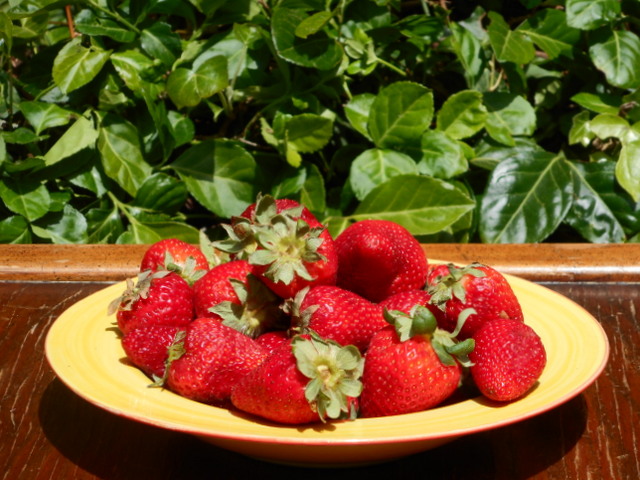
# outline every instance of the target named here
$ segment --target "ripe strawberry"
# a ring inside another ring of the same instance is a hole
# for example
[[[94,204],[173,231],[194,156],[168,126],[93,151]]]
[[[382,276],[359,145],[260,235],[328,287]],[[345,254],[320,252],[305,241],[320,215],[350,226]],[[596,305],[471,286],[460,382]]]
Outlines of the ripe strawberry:
[[[181,327],[168,325],[145,325],[128,332],[121,340],[123,348],[128,358],[132,364],[139,368],[150,377],[156,379],[164,376],[165,369],[165,365],[168,359],[168,350],[174,341],[178,332],[184,332],[185,327]]]
[[[468,308],[474,308],[477,313],[469,317],[465,323],[460,334],[460,338],[470,338],[486,321],[498,318],[511,318],[519,321],[523,321],[522,309],[516,296],[505,277],[493,268],[489,266],[475,263],[462,267],[451,264],[435,266],[429,270],[427,290],[432,295],[432,303],[440,308],[444,315],[438,315],[439,324],[443,328],[451,331],[455,327],[457,319],[461,311]]]
[[[362,417],[373,417],[402,414],[422,411],[440,404],[455,392],[460,382],[462,373],[461,363],[452,356],[457,354],[466,365],[466,356],[473,347],[472,339],[462,343],[456,343],[452,334],[438,328],[436,320],[428,308],[417,305],[408,316],[401,312],[385,312],[386,317],[391,324],[374,335],[365,356],[365,366],[363,376],[363,391],[360,398],[361,413]]]
[[[154,271],[159,270],[168,270],[176,272],[182,276],[191,284],[206,272],[209,268],[208,260],[199,247],[174,238],[161,240],[151,245],[147,250],[144,255],[140,265],[140,271],[150,270]]]
[[[273,330],[262,334],[255,339],[257,343],[261,345],[270,354],[283,344],[289,341],[291,337],[289,331],[285,330]]]
[[[108,311],[110,315],[115,313],[118,326],[122,333],[126,335],[131,330],[146,325],[169,325],[182,327],[187,325],[194,319],[193,293],[192,289],[182,277],[175,272],[146,270],[138,275],[137,283],[128,278],[126,291],[109,305]]]
[[[409,314],[415,305],[421,305],[430,309],[434,315],[437,313],[437,308],[430,303],[431,297],[424,289],[415,289],[413,290],[408,290],[392,295],[378,304],[383,308],[391,311],[394,310],[400,311],[404,313]]]
[[[335,239],[335,247],[338,258],[338,272],[337,285],[345,289],[353,291],[373,302],[379,302],[396,293],[406,290],[423,288],[426,282],[427,268],[427,259],[423,250],[419,243],[405,228],[394,222],[385,220],[362,220],[349,226]]]
[[[270,420],[287,424],[303,424],[345,417],[356,418],[356,400],[362,389],[360,380],[363,364],[359,351],[353,346],[342,347],[334,342],[320,338],[316,335],[296,335],[281,346],[259,366],[240,381],[233,390],[231,397],[232,404],[239,410]]]
[[[369,301],[350,291],[334,286],[322,285],[300,291],[292,303],[287,304],[287,308],[292,317],[292,324],[301,331],[306,332],[309,328],[322,337],[335,341],[342,345],[354,345],[363,353],[366,349],[372,336],[379,330],[387,325],[382,314],[382,307]]]
[[[540,376],[546,364],[546,351],[540,338],[532,328],[524,323],[516,320],[499,318],[486,323],[474,334],[475,350],[468,355],[473,364],[470,369],[473,380],[482,394],[490,399],[498,401],[509,401],[514,400],[522,396],[530,390]]]
[[[235,260],[214,267],[194,284],[194,300],[196,316],[220,318],[226,324],[254,338],[266,331],[284,325],[284,315],[280,307],[281,299],[274,294],[268,287],[251,273],[254,267],[245,260]]]
[[[216,248],[229,253],[239,259],[246,259],[255,266],[254,273],[279,296],[286,299],[293,297],[298,290],[310,285],[335,284],[337,271],[337,258],[335,252],[333,239],[326,228],[303,206],[291,200],[279,201],[269,196],[261,196],[254,205],[250,206],[241,216],[232,218],[232,224],[223,226],[228,234],[227,239],[214,244]],[[298,206],[291,207],[292,203]]]
[[[199,402],[223,406],[227,404],[233,387],[238,381],[261,363],[267,356],[267,352],[251,338],[230,327],[222,324],[219,320],[210,318],[197,318],[187,327],[186,336],[183,342],[173,345],[171,349],[178,349],[177,358],[170,363],[166,383],[171,390],[180,395]]]

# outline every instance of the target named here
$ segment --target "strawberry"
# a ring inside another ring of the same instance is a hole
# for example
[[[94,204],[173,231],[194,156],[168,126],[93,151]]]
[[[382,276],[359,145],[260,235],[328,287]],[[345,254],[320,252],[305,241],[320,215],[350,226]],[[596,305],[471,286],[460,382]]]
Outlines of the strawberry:
[[[438,307],[444,314],[438,316],[440,326],[450,331],[454,329],[460,312],[468,308],[473,308],[478,312],[468,318],[460,334],[460,338],[470,338],[486,321],[498,318],[511,318],[519,321],[523,321],[522,309],[518,300],[507,280],[500,272],[489,266],[477,263],[473,263],[462,267],[451,264],[445,265],[437,265],[429,270],[427,290],[432,296],[431,302]]]
[[[486,323],[474,334],[475,350],[468,355],[473,364],[470,369],[473,380],[482,394],[492,400],[504,402],[514,400],[522,396],[530,390],[539,378],[546,364],[546,351],[540,338],[532,328],[524,323],[516,320],[499,318]]]
[[[306,286],[324,284],[335,284],[337,271],[337,258],[335,252],[333,239],[326,228],[303,206],[291,200],[283,201],[276,200],[269,196],[261,196],[254,205],[250,206],[241,216],[233,217],[231,225],[223,225],[228,235],[226,239],[215,243],[215,247],[232,255],[239,259],[247,259],[254,267],[254,273],[279,296],[286,299],[294,296],[296,292]]]
[[[131,363],[142,370],[146,374],[150,377],[155,379],[163,376],[165,371],[165,364],[168,359],[168,350],[174,341],[179,332],[184,332],[184,327],[168,325],[145,325],[128,332],[121,340],[124,351]]]
[[[150,270],[154,271],[159,270],[168,270],[177,272],[190,283],[192,283],[204,274],[209,268],[208,260],[200,248],[196,246],[175,238],[161,240],[151,245],[145,252],[140,265],[140,271]]]
[[[473,347],[473,340],[468,340],[462,343],[456,343],[454,335],[437,327],[436,319],[428,308],[418,305],[408,315],[395,311],[385,311],[385,317],[391,324],[374,335],[365,356],[365,365],[362,379],[364,387],[360,399],[361,413],[362,417],[375,417],[417,412],[436,406],[451,396],[458,388],[462,375],[461,363],[453,356],[457,356],[467,365],[466,356]],[[463,323],[466,313],[460,318]]]
[[[118,326],[121,332],[126,335],[131,330],[146,325],[169,325],[182,327],[187,325],[194,319],[193,290],[181,276],[174,272],[145,270],[139,274],[136,283],[131,279],[127,279],[127,287],[121,296],[117,298],[109,305],[108,314],[115,314]]]
[[[336,238],[335,244],[338,260],[338,270],[337,285],[360,295],[373,302],[379,302],[392,295],[405,290],[421,288],[425,285],[428,265],[426,256],[419,242],[402,225],[386,220],[362,220],[351,225]]]
[[[173,392],[190,399],[201,402],[220,406],[227,405],[234,385],[243,377],[260,364],[267,356],[267,352],[251,338],[223,324],[219,320],[210,318],[197,318],[187,328],[184,340],[173,345],[171,349],[178,351],[169,366],[166,380],[166,384]]]
[[[288,311],[292,316],[292,322],[293,326],[303,332],[311,329],[323,337],[337,342],[342,345],[355,345],[361,352],[365,351],[373,334],[387,325],[384,319],[381,307],[350,291],[334,286],[323,285],[301,290],[293,301],[286,305]]]
[[[336,343],[314,335],[297,335],[280,346],[259,366],[242,379],[234,388],[231,397],[232,404],[239,410],[270,420],[287,424],[302,424],[346,417],[355,419],[357,398],[363,388],[359,380],[364,366],[359,351],[353,346],[342,347]]]
[[[421,305],[430,309],[434,315],[437,313],[437,308],[430,303],[431,297],[424,289],[415,289],[413,290],[408,290],[392,295],[378,304],[383,308],[389,310],[396,310],[404,313],[409,314],[412,309],[416,305]]]
[[[284,315],[280,307],[281,299],[274,294],[269,288],[251,273],[254,267],[245,260],[235,260],[214,267],[194,284],[194,299],[196,316],[202,317],[207,316],[222,319],[224,323],[254,338],[266,331],[284,324]]]
[[[291,337],[290,333],[286,330],[272,330],[274,331],[269,331],[262,334],[255,339],[258,344],[259,344],[266,350],[271,354],[280,346],[288,341]]]

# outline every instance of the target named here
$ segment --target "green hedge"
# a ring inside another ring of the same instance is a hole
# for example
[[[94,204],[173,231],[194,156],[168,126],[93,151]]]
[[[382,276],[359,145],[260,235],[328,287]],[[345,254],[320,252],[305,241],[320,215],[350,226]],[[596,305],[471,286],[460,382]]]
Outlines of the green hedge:
[[[423,241],[513,243],[550,241],[637,242],[640,238],[640,4],[637,0],[403,1],[367,0],[127,0],[58,1],[46,0],[0,0],[0,197],[0,243],[149,243],[171,236],[197,243],[200,230],[215,238],[218,225],[244,209],[261,192],[303,201],[336,235],[352,221],[364,218],[395,219]]]

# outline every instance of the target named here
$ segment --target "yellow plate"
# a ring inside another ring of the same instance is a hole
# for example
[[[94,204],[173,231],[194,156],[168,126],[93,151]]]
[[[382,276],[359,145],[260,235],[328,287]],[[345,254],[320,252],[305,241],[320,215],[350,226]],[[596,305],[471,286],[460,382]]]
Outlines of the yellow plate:
[[[284,463],[327,466],[327,458],[335,465],[360,464],[389,460],[433,448],[461,436],[514,423],[549,410],[577,395],[590,385],[604,369],[609,353],[608,341],[599,323],[584,309],[565,297],[544,287],[516,277],[507,276],[521,303],[526,321],[540,336],[547,351],[547,365],[536,388],[523,398],[506,405],[493,404],[478,397],[419,413],[302,427],[282,426],[258,421],[235,412],[198,403],[158,388],[148,388],[150,380],[138,370],[122,361],[125,356],[113,327],[114,318],[107,315],[107,305],[125,289],[124,282],[110,286],[89,296],[70,307],[55,321],[47,335],[45,350],[48,361],[61,380],[82,398],[117,415],[160,427],[193,434],[221,447],[257,458]]]

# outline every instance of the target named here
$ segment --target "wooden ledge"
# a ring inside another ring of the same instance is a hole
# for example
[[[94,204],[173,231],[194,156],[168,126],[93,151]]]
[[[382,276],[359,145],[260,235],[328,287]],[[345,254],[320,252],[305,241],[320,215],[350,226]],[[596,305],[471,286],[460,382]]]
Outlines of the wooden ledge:
[[[640,282],[640,244],[510,244],[506,245],[484,244],[423,244],[428,258],[465,264],[476,261],[490,265],[502,272],[541,282]],[[148,246],[144,245],[0,245],[0,281],[119,281],[135,275],[144,252]]]

